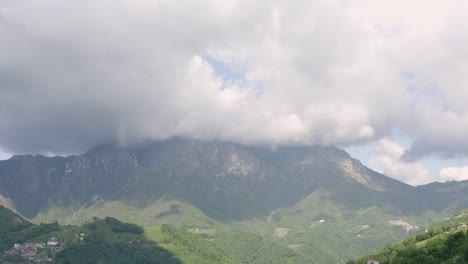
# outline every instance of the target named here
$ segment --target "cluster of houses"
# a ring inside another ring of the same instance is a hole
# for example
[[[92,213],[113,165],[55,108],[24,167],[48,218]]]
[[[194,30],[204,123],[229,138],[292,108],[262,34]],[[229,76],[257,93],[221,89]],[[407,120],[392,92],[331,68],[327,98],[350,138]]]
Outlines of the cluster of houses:
[[[38,263],[47,262],[52,262],[51,258],[42,259],[37,256],[39,252],[43,249],[49,248],[53,248],[54,250],[59,251],[63,249],[63,248],[60,244],[59,240],[55,237],[51,237],[47,242],[31,243],[20,244],[16,242],[12,248],[4,252],[5,255],[15,256],[18,255],[30,262]]]

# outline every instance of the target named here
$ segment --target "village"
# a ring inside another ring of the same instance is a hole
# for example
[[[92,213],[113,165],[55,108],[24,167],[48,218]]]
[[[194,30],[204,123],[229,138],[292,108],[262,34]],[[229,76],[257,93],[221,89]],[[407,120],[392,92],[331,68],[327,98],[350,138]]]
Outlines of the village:
[[[27,243],[22,244],[18,243],[14,243],[13,247],[3,252],[3,255],[13,257],[18,256],[31,263],[49,263],[53,262],[52,256],[57,252],[63,251],[65,244],[56,237],[52,236],[47,242]],[[83,241],[86,233],[76,233],[73,242],[77,240]]]
[[[29,243],[21,244],[16,242],[12,248],[3,253],[7,256],[19,256],[26,260],[30,262],[37,263],[44,263],[53,261],[49,253],[52,250],[56,252],[62,251],[64,247],[56,237],[51,237],[47,242]]]

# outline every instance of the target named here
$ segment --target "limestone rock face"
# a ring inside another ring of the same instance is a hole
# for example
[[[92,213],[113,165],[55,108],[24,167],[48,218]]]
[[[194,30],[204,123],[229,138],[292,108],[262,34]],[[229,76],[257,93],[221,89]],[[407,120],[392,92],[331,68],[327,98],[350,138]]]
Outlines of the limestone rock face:
[[[300,147],[296,146],[282,147],[273,150],[268,148],[247,146],[224,142],[208,142],[178,138],[135,146],[120,147],[110,144],[98,146],[81,155],[65,157],[50,157],[25,155],[13,157],[6,161],[0,161],[0,196],[9,201],[17,211],[26,216],[33,217],[52,206],[67,207],[90,205],[97,200],[111,200],[128,201],[143,206],[165,195],[182,199],[201,209],[210,216],[221,215],[229,220],[268,214],[277,208],[291,205],[317,190],[326,190],[332,199],[352,208],[364,208],[374,204],[387,204],[402,211],[440,210],[450,205],[458,207],[468,207],[466,196],[468,184],[459,183],[455,189],[451,185],[414,187],[404,184],[367,168],[344,151],[332,146]]]

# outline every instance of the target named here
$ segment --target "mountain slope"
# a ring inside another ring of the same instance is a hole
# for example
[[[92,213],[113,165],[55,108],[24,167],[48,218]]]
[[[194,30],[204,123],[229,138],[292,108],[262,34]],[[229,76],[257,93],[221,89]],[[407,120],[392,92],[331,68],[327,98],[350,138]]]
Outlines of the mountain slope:
[[[302,147],[298,146],[280,147],[273,150],[268,148],[247,146],[224,142],[210,142],[176,138],[169,140],[127,147],[121,147],[110,144],[98,146],[82,155],[65,157],[19,156],[0,162],[0,193],[18,212],[39,222],[83,223],[95,217],[115,216],[122,220],[149,226],[169,223],[188,228],[204,230],[208,232],[224,228],[248,231],[278,242],[312,258],[320,259],[322,263],[339,263],[374,251],[389,242],[399,241],[420,226],[439,220],[461,208],[468,207],[468,182],[437,184],[415,187],[404,184],[369,169],[343,151],[332,146]]]
[[[0,206],[0,263],[29,263],[37,262],[72,263],[135,263],[196,264],[200,263],[211,264],[238,264],[242,263],[261,264],[267,263],[276,264],[288,263],[292,264],[317,263],[288,248],[249,233],[221,229],[209,234],[195,234],[182,229],[167,225],[147,227],[143,228],[135,224],[125,223],[111,217],[100,219],[95,218],[91,221],[81,226],[60,226],[56,223],[36,225],[30,223],[10,210]],[[57,244],[48,244],[54,240]]]
[[[383,264],[416,263],[428,264],[432,263],[436,264],[443,263],[468,263],[468,236],[466,227],[468,223],[468,210],[465,210],[432,226],[425,231],[411,237],[400,243],[386,246],[385,248],[376,254],[370,255],[355,261],[350,261],[350,263],[364,263],[368,260],[376,260]]]
[[[9,160],[0,162],[0,194],[10,199],[18,212],[32,218],[52,205],[62,207],[79,206],[91,204],[98,199],[111,200],[124,200],[139,206],[147,205],[165,195],[171,195],[185,200],[199,208],[212,217],[235,219],[241,219],[265,214],[277,208],[292,205],[319,188],[325,188],[333,194],[333,199],[347,202],[351,205],[372,202],[384,203],[390,200],[404,209],[402,198],[409,195],[413,188],[404,184],[370,170],[351,158],[347,153],[334,147],[283,147],[273,151],[268,149],[221,142],[204,142],[182,139],[174,139],[136,147],[116,147],[112,145],[99,146],[82,155],[69,157],[15,156]]]
[[[287,247],[282,247],[257,235],[245,232],[235,231],[223,231],[217,233],[211,237],[212,240],[221,251],[241,263],[259,264],[268,263],[273,264],[314,263],[323,263],[314,258],[310,258],[298,253],[292,249]]]
[[[28,222],[10,210],[0,206],[0,263],[37,263],[54,261],[56,263],[153,263],[182,264],[171,252],[144,238],[143,229],[137,225],[123,223],[114,218],[109,218],[94,221],[81,227],[71,226],[60,226],[56,223],[35,225]],[[134,240],[138,243],[128,243]],[[229,264],[235,262],[224,262]],[[225,263],[223,262],[212,262],[216,263]]]

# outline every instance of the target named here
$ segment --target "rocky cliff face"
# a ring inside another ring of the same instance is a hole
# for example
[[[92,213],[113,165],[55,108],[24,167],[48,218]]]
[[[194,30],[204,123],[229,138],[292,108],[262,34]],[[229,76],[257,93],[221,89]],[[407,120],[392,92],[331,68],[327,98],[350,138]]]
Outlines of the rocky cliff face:
[[[317,189],[324,189],[333,194],[331,198],[353,207],[362,207],[374,204],[389,204],[401,210],[412,210],[428,206],[424,202],[418,203],[417,193],[426,193],[368,169],[358,161],[353,159],[345,152],[332,146],[320,147],[284,147],[274,150],[258,147],[250,147],[237,144],[221,142],[206,142],[178,138],[165,141],[130,147],[118,147],[110,144],[96,147],[83,155],[66,157],[16,156],[9,160],[0,162],[0,195],[9,198],[13,203],[17,211],[28,217],[33,217],[39,212],[53,205],[64,207],[89,205],[97,199],[131,201],[142,206],[164,195],[171,195],[184,200],[200,208],[210,216],[235,219],[265,214],[276,208],[291,205]],[[444,204],[452,201],[446,198]]]
[[[133,156],[126,150],[110,147],[105,150],[96,149],[80,156],[60,157],[51,158],[40,156],[14,156],[9,160],[0,162],[0,191],[2,195],[9,198],[19,212],[29,217],[35,216],[38,212],[46,208],[51,202],[60,206],[69,206],[76,203],[85,204],[99,197],[111,198],[116,196],[122,188],[131,183],[137,174]]]
[[[57,191],[57,187],[62,180],[65,170],[65,158],[48,158],[41,156],[33,156],[28,155],[24,156],[15,156],[8,160],[0,162],[0,191],[3,196],[9,198],[13,203],[16,209],[20,212],[28,216],[32,216],[45,207],[51,194]]]

